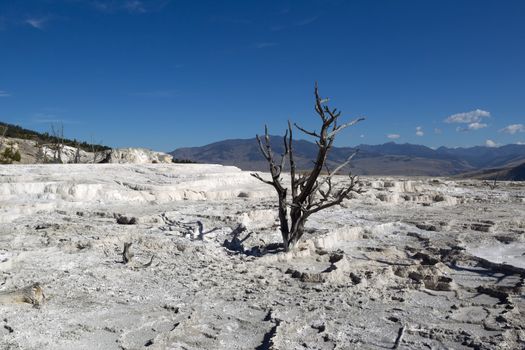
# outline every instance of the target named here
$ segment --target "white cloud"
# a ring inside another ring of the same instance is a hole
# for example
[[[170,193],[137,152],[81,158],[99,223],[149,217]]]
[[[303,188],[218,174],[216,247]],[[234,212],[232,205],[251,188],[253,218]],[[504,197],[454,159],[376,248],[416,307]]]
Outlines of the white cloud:
[[[488,125],[484,123],[474,122],[475,123],[471,123],[466,127],[462,127],[458,126],[456,129],[457,132],[466,132],[474,130],[478,130],[484,128],[486,128]]]
[[[400,138],[400,135],[398,134],[389,134],[388,133],[387,138],[392,139],[396,139]]]
[[[516,142],[517,145],[525,145],[525,142],[521,141]]]
[[[24,22],[34,28],[41,30],[44,29],[45,23],[49,20],[46,18],[29,18]]]
[[[481,118],[491,117],[490,112],[479,109],[477,109],[472,111],[454,114],[445,119],[446,124],[447,123],[464,123],[466,124],[479,122],[483,119]]]
[[[6,91],[2,90],[0,90],[0,97],[8,97],[12,95]]]
[[[495,141],[488,139],[485,142],[485,146],[490,148],[494,148],[499,146]]]
[[[417,126],[419,127],[416,127],[416,135],[422,137],[420,136],[424,136],[424,133],[421,126]]]
[[[488,125],[484,123],[474,122],[475,123],[470,123],[468,126],[468,130],[477,130],[488,127],[486,126]]]
[[[525,126],[522,124],[511,124],[513,125],[509,125],[504,128],[498,131],[503,132],[510,134],[514,134],[518,132],[525,132]]]

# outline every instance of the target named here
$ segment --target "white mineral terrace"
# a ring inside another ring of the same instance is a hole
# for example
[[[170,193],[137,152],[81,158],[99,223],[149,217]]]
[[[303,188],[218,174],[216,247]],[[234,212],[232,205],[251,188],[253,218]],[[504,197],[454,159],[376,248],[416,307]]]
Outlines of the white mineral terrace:
[[[304,239],[294,252],[285,253],[276,248],[280,240],[274,189],[235,167],[198,164],[75,164],[67,165],[0,165],[0,349],[379,349],[392,348],[403,327],[400,349],[519,349],[525,347],[524,279],[525,273],[525,184],[502,182],[493,190],[483,182],[437,178],[362,177],[362,185],[366,192],[309,218]],[[124,264],[122,252],[124,243],[131,243],[132,260]],[[37,291],[44,290],[45,300]]]

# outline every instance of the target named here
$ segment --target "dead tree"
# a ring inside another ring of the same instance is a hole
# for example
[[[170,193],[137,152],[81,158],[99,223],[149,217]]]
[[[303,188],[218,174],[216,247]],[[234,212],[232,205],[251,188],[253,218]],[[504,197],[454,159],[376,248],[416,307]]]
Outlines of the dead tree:
[[[132,243],[130,242],[125,242],[124,244],[124,248],[122,253],[123,261],[124,264],[130,263],[134,255],[131,251],[131,248],[130,250]]]
[[[76,164],[80,163],[81,159],[80,152],[80,147],[79,143],[75,140],[75,147],[76,149],[74,159],[74,163]]]
[[[53,141],[52,147],[54,151],[53,160],[53,162],[58,163],[63,163],[62,158],[62,152],[64,145],[64,127],[62,123],[61,123],[57,125],[53,124],[51,126],[51,132],[54,140]]]
[[[6,125],[1,127],[3,128],[2,132],[2,136],[1,136],[3,140],[5,138],[8,130],[8,126]]]
[[[102,144],[102,141],[99,142],[98,145],[95,145],[93,137],[91,137],[91,150],[93,154],[93,158],[92,162],[93,164],[97,163],[97,160],[100,155],[103,160],[103,153],[100,149],[100,145]]]
[[[46,153],[44,149],[45,145],[42,140],[41,140],[37,137],[34,142],[35,142],[36,153],[35,154],[35,163],[47,163],[47,157]]]
[[[365,119],[359,118],[345,124],[338,124],[338,120],[342,113],[336,109],[331,109],[325,105],[328,100],[320,97],[318,91],[317,84],[315,84],[315,110],[322,122],[320,132],[309,131],[294,123],[297,129],[306,134],[315,138],[318,150],[313,169],[306,173],[298,174],[294,160],[293,137],[293,129],[290,121],[284,137],[284,152],[281,156],[280,163],[277,164],[272,151],[267,126],[265,132],[264,142],[257,134],[257,139],[261,152],[269,164],[271,180],[266,180],[256,173],[251,174],[261,181],[274,187],[278,196],[278,211],[281,231],[285,252],[293,249],[304,233],[305,223],[311,215],[324,209],[340,204],[345,198],[349,198],[352,192],[361,192],[356,176],[349,175],[349,183],[337,186],[333,184],[333,177],[349,164],[356,152],[352,154],[331,172],[326,165],[327,157],[337,134],[344,129]],[[287,158],[290,170],[291,199],[288,199],[288,188],[284,186],[281,176]],[[321,177],[322,170],[326,170],[327,174]]]

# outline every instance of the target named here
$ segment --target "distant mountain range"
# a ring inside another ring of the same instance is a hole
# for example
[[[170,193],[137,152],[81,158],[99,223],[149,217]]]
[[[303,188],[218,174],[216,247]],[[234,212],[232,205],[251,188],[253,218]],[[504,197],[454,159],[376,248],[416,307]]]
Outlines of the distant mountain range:
[[[496,168],[484,169],[469,173],[459,175],[464,178],[473,178],[485,180],[497,180],[520,181],[525,181],[525,162],[515,166],[509,166],[500,168]]]
[[[465,173],[469,173],[475,176],[481,170],[491,169],[499,171],[502,177],[505,171],[521,165],[525,162],[525,145],[510,144],[505,146],[491,148],[478,146],[466,148],[452,148],[442,147],[435,149],[420,145],[408,144],[399,144],[391,142],[380,145],[360,145],[356,147],[334,147],[330,152],[328,164],[332,169],[356,150],[359,150],[351,165],[346,171],[361,175],[410,175],[433,176],[449,176]],[[174,158],[187,159],[201,163],[214,163],[237,166],[244,170],[268,171],[268,166],[265,160],[261,155],[256,139],[237,139],[220,141],[200,147],[184,148],[177,149],[170,153]],[[314,143],[304,140],[296,140],[293,145],[296,163],[298,168],[303,170],[310,169],[318,148]],[[281,136],[271,136],[270,141],[275,154],[283,153],[283,141]]]

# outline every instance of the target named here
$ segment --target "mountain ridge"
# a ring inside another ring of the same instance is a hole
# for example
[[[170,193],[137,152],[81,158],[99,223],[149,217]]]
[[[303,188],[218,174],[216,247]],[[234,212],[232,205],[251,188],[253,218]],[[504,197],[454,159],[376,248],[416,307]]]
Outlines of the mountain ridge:
[[[371,145],[363,144],[353,147],[333,147],[328,158],[328,165],[332,168],[346,159],[349,155],[358,150],[357,154],[352,163],[345,171],[350,171],[355,174],[366,175],[410,175],[433,176],[448,176],[462,174],[490,168],[504,168],[517,165],[525,161],[525,145],[510,144],[493,148],[482,146],[451,148],[443,146],[436,149],[417,144],[388,142],[380,145]],[[214,163],[237,166],[244,170],[261,171],[268,171],[268,165],[260,153],[259,147],[255,138],[249,139],[233,139],[218,141],[203,146],[179,148],[169,153],[176,158],[188,159],[201,163]],[[304,139],[294,140],[293,146],[296,164],[299,169],[305,170],[310,168],[317,151],[317,146],[313,143]],[[269,140],[275,154],[281,154],[284,150],[282,136],[271,135]]]

